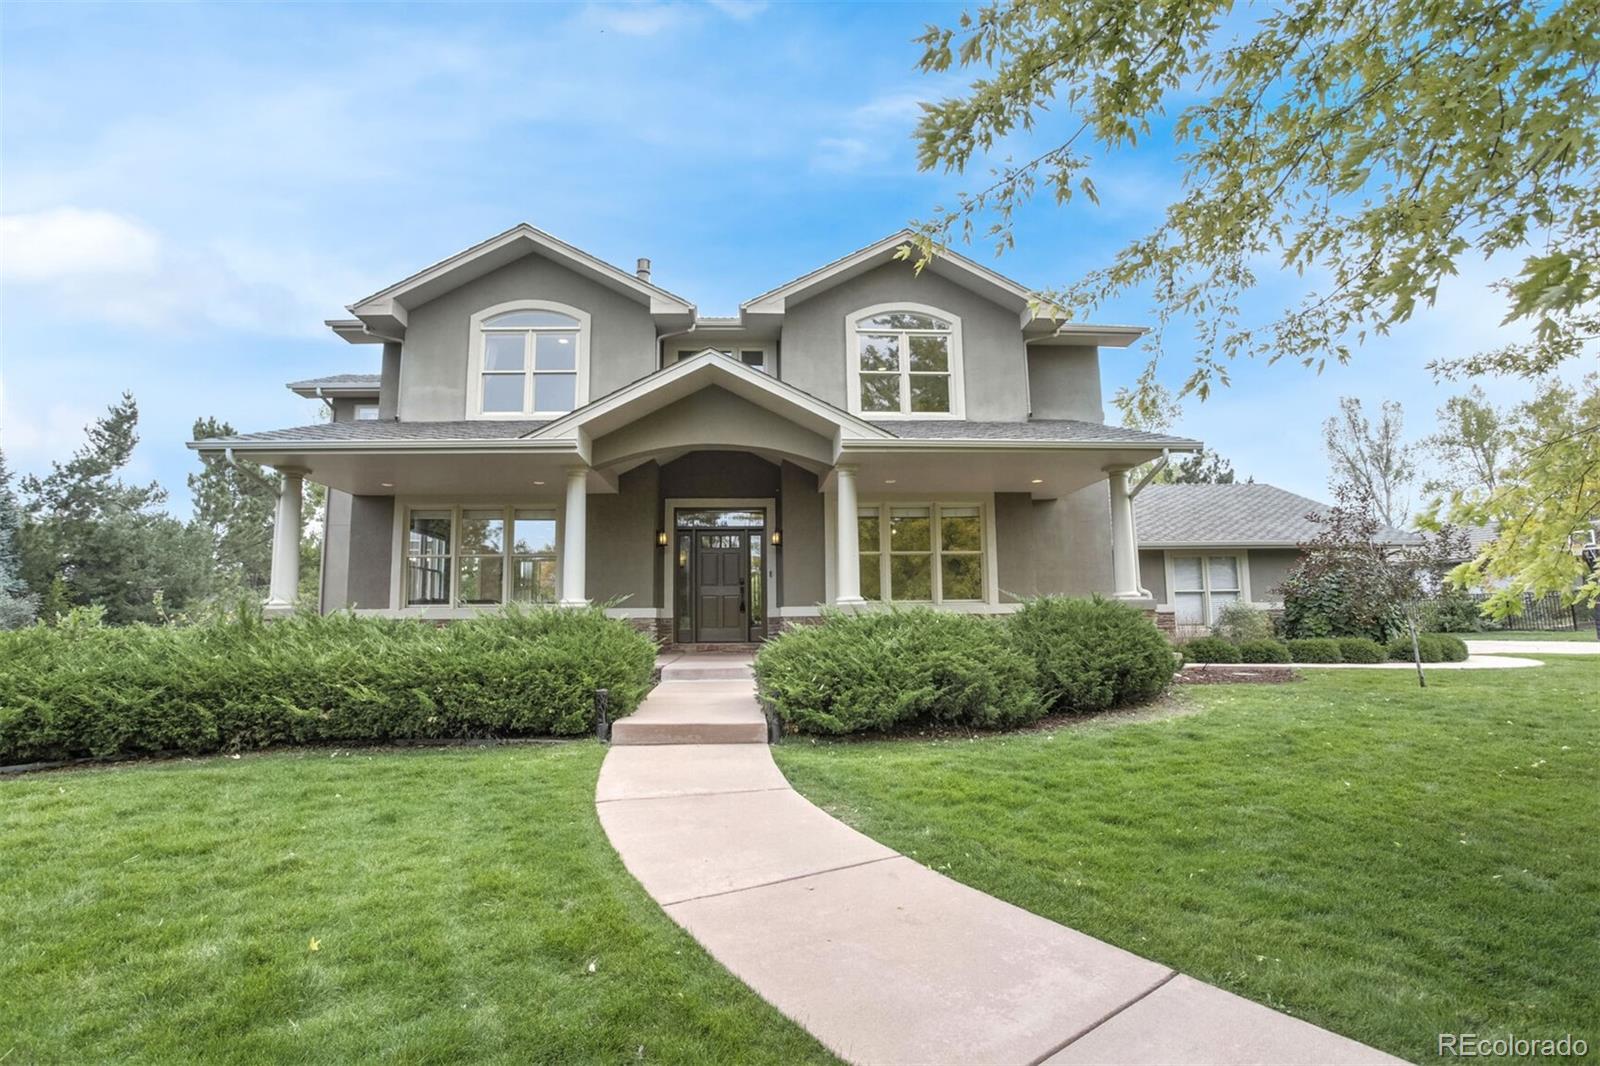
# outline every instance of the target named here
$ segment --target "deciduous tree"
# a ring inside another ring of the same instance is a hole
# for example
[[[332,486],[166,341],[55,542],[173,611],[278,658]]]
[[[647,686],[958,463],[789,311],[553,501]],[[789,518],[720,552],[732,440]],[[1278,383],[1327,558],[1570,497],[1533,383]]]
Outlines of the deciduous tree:
[[[1376,425],[1366,417],[1359,398],[1340,397],[1340,416],[1327,419],[1324,424],[1324,442],[1330,464],[1330,490],[1346,496],[1356,494],[1369,500],[1377,515],[1385,524],[1397,529],[1405,526],[1410,512],[1409,487],[1417,476],[1413,447],[1404,441],[1403,409],[1397,401],[1383,401]]]

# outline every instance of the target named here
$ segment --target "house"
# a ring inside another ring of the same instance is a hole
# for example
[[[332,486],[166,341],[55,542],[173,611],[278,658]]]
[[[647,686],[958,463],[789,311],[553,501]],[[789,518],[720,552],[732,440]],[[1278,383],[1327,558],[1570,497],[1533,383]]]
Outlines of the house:
[[[1102,593],[1155,609],[1141,581],[1127,471],[1168,451],[1195,451],[1200,442],[1105,424],[1099,353],[1132,345],[1143,329],[1060,322],[1041,315],[1026,287],[958,254],[941,255],[919,274],[895,254],[911,237],[903,230],[745,301],[735,316],[711,317],[651,280],[648,259],[627,272],[528,225],[519,225],[358,301],[328,327],[343,340],[381,350],[381,371],[292,382],[297,394],[324,399],[334,416],[326,423],[191,442],[189,446],[270,465],[281,473],[269,610],[288,610],[296,596],[303,478],[329,487],[320,609],[453,619],[509,602],[594,603],[672,642],[749,642],[818,616],[823,606],[926,602],[947,610],[1001,614],[1029,595]]]

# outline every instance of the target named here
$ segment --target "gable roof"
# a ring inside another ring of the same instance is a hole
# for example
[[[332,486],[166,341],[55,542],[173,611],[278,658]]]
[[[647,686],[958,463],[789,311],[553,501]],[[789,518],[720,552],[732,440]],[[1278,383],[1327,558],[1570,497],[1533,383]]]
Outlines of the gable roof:
[[[529,254],[539,254],[648,307],[652,315],[662,316],[669,325],[686,325],[693,320],[695,308],[688,301],[524,222],[436,263],[349,305],[348,309],[370,333],[382,339],[402,339],[409,310]],[[347,321],[335,320],[328,324],[340,335],[353,340]]]
[[[1030,340],[1126,347],[1145,332],[1144,328],[1061,322],[1037,311],[1034,304],[1034,290],[947,247],[932,258],[924,268],[1018,313],[1021,325],[1029,328]],[[791,306],[869,271],[897,261],[897,251],[911,243],[918,235],[909,228],[900,230],[740,304],[742,316],[781,315]]]
[[[1322,530],[1322,525],[1307,516],[1311,514],[1326,514],[1330,505],[1265,483],[1236,483],[1232,484],[1150,484],[1137,495],[1134,508],[1137,540],[1141,548],[1216,547],[1297,547],[1315,538]],[[1387,527],[1378,533],[1377,543],[1395,545],[1416,540],[1416,534]]]
[[[299,395],[309,398],[378,396],[381,386],[381,374],[370,374],[347,373],[289,382],[286,387]]]

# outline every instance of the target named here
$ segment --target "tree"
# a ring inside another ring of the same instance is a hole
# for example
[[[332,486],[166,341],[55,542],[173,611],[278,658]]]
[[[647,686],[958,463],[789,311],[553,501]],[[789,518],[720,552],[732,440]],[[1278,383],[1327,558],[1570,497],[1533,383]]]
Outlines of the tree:
[[[212,545],[211,555],[219,578],[224,584],[255,590],[266,587],[270,574],[272,527],[278,491],[278,474],[248,460],[229,460],[223,453],[199,453],[202,470],[188,475],[187,482],[193,501],[193,523],[206,533]],[[231,425],[208,416],[193,423],[193,440],[233,435],[235,431]]]
[[[166,494],[157,483],[129,484],[116,477],[130,459],[137,442],[137,404],[127,393],[86,429],[86,441],[66,464],[53,463],[50,474],[22,480],[26,501],[22,537],[24,575],[32,589],[44,591],[50,605],[103,606],[107,623],[162,620],[165,610],[181,608],[205,593],[210,576],[209,547],[201,533],[158,509]]]
[[[1237,477],[1230,461],[1213,452],[1201,451],[1180,460],[1163,471],[1168,482],[1176,484],[1233,484]],[[1254,482],[1252,477],[1246,482]]]
[[[1493,488],[1477,486],[1455,491],[1432,512],[1426,524],[1436,527],[1443,518],[1459,524],[1495,525],[1498,535],[1481,549],[1476,559],[1457,567],[1450,576],[1461,584],[1488,586],[1493,592],[1484,605],[1485,613],[1504,618],[1521,612],[1523,595],[1561,594],[1565,602],[1600,606],[1600,573],[1589,571],[1571,551],[1569,537],[1585,534],[1600,522],[1600,448],[1596,444],[1600,423],[1600,375],[1590,374],[1576,387],[1551,378],[1535,398],[1516,407],[1508,418],[1507,432],[1521,447],[1498,471]]]
[[[1184,389],[1204,395],[1237,355],[1288,358],[1314,367],[1351,358],[1351,345],[1408,319],[1468,257],[1521,256],[1521,270],[1500,282],[1509,320],[1531,326],[1530,340],[1439,365],[1440,371],[1540,373],[1579,354],[1600,332],[1600,6],[1590,2],[1540,4],[1501,0],[1307,0],[1240,11],[1228,0],[1133,4],[1115,0],[1004,0],[962,15],[956,27],[928,27],[920,67],[931,74],[972,66],[982,71],[960,95],[927,105],[916,134],[921,168],[963,172],[978,154],[1049,131],[1020,164],[1007,158],[985,186],[934,212],[909,254],[924,262],[954,238],[970,239],[979,218],[1001,251],[1013,245],[1013,213],[1042,186],[1063,206],[1077,193],[1093,201],[1092,160],[1148,140],[1167,119],[1185,167],[1182,188],[1153,229],[1127,244],[1109,265],[1044,297],[1065,315],[1083,314],[1132,289],[1151,293],[1158,322],[1187,319],[1197,332],[1195,367]],[[1264,261],[1272,274],[1290,272],[1319,279],[1301,301],[1261,324],[1246,315],[1241,297],[1255,287]]]
[[[1153,367],[1147,369],[1136,389],[1121,388],[1113,395],[1112,403],[1119,411],[1125,426],[1150,432],[1168,431],[1181,413],[1181,405],[1165,386],[1154,380]],[[1236,477],[1230,461],[1214,453],[1202,450],[1170,463],[1155,475],[1154,483],[1200,484],[1205,483],[1218,484],[1233,483]],[[1135,482],[1149,469],[1148,465],[1135,471]]]
[[[21,515],[17,499],[11,487],[11,474],[2,451],[0,451],[0,629],[12,629],[30,624],[38,614],[38,597],[31,592],[21,574],[21,559],[18,539],[21,523]]]
[[[1289,637],[1359,636],[1387,643],[1403,632],[1410,637],[1420,685],[1425,683],[1417,637],[1423,611],[1447,561],[1463,555],[1467,541],[1461,532],[1445,525],[1430,533],[1409,535],[1402,543],[1384,542],[1390,531],[1380,517],[1376,499],[1359,483],[1345,483],[1335,489],[1336,504],[1326,512],[1307,516],[1321,527],[1318,536],[1299,547],[1302,554],[1281,585],[1284,602],[1283,625]]]
[[[1504,412],[1490,403],[1483,389],[1475,384],[1466,394],[1450,397],[1437,412],[1438,430],[1423,442],[1443,468],[1443,475],[1426,481],[1424,489],[1437,494],[1453,490],[1470,491],[1479,489],[1492,493],[1496,487],[1503,464],[1508,461],[1514,445]]]
[[[1330,463],[1330,487],[1338,496],[1341,486],[1371,500],[1378,517],[1391,528],[1401,528],[1409,518],[1410,502],[1405,489],[1417,478],[1413,447],[1403,442],[1403,409],[1397,401],[1383,401],[1377,426],[1372,425],[1364,414],[1360,400],[1352,397],[1340,397],[1341,415],[1324,422],[1324,441]]]

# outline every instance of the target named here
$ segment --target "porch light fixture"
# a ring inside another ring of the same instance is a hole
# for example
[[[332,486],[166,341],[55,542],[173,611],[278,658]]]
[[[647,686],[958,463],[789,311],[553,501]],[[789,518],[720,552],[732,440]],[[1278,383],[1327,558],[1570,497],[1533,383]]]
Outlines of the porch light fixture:
[[[770,540],[771,545],[775,547],[781,546],[782,537],[781,530],[775,530],[771,533]]]
[[[666,547],[669,543],[669,537],[667,532],[663,529],[656,532],[656,542],[659,547]]]

